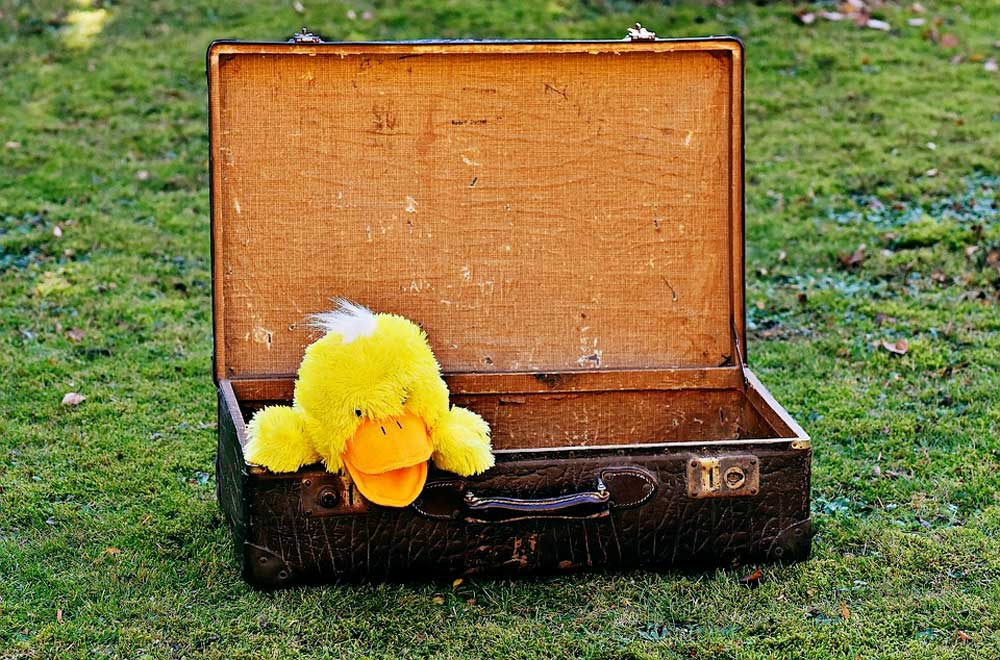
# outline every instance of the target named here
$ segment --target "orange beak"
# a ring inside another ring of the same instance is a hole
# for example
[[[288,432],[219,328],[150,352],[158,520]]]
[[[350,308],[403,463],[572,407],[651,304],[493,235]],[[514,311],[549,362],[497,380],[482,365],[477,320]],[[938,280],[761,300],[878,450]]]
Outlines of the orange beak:
[[[343,459],[350,476],[360,492],[373,503],[393,507],[406,507],[415,500],[425,484],[428,470],[427,462],[433,450],[426,426],[421,418],[406,412],[403,416],[378,420],[366,420],[361,424],[352,438],[348,440]]]

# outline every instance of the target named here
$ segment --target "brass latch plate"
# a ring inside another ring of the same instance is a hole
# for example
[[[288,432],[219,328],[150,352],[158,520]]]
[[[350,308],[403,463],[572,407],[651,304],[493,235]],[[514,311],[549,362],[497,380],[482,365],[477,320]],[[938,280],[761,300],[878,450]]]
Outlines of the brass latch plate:
[[[304,516],[313,518],[362,513],[367,512],[367,503],[347,476],[328,473],[324,474],[311,474],[302,478],[299,485],[300,495],[300,510]]]
[[[687,464],[688,495],[693,498],[738,497],[756,495],[759,490],[759,461],[757,457],[749,454],[737,454],[722,456],[692,456]]]

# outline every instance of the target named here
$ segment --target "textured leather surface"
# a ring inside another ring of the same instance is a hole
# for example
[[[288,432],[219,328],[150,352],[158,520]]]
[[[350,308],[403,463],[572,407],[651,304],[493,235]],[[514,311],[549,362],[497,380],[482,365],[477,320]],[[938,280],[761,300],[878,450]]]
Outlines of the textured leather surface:
[[[315,517],[303,516],[300,504],[301,475],[247,475],[227,463],[241,459],[233,434],[223,433],[220,425],[220,500],[237,540],[245,579],[258,586],[270,588],[302,583],[369,580],[399,580],[479,574],[552,572],[591,568],[714,566],[755,561],[803,559],[809,553],[809,450],[740,446],[732,451],[751,452],[760,459],[760,492],[752,497],[693,499],[688,495],[686,465],[693,455],[718,455],[721,448],[680,448],[666,452],[639,454],[626,451],[585,451],[562,458],[501,456],[496,467],[480,477],[465,480],[463,485],[481,496],[547,498],[588,490],[605,467],[637,466],[656,476],[657,492],[639,507],[612,509],[609,516],[591,519],[542,519],[486,524],[430,519],[412,508],[391,509],[369,504],[366,513]],[[456,481],[454,475],[433,472],[428,483]]]

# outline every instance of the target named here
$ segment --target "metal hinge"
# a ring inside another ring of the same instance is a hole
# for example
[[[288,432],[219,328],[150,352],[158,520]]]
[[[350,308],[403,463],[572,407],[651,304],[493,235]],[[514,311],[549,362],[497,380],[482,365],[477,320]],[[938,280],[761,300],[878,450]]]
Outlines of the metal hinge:
[[[633,27],[628,28],[625,39],[629,41],[655,41],[657,38],[655,33],[643,27],[638,21]]]
[[[301,31],[292,35],[288,42],[298,44],[318,44],[323,42],[322,38],[308,31],[307,27],[302,27]]]
[[[740,337],[735,324],[734,320],[731,325],[733,342],[736,354],[736,359],[738,363],[743,381],[744,386],[749,386],[749,380],[746,373],[747,366],[745,360],[741,346]]]

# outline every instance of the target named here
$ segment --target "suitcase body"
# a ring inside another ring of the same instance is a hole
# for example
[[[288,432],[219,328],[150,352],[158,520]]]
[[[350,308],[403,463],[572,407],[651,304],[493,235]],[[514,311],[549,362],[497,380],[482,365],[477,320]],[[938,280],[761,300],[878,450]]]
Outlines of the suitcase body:
[[[805,558],[810,547],[810,439],[746,367],[743,261],[742,45],[731,39],[578,42],[320,43],[303,37],[290,43],[217,42],[209,48],[215,368],[219,399],[218,493],[245,579],[265,589],[293,584],[644,567],[709,566]],[[433,469],[417,502],[403,509],[374,506],[357,493],[347,476],[312,467],[277,475],[245,462],[246,423],[257,408],[292,399],[295,372],[305,346],[317,337],[304,322],[336,296],[407,316],[426,328],[455,402],[478,412],[491,424],[497,464],[483,475],[467,479]]]

